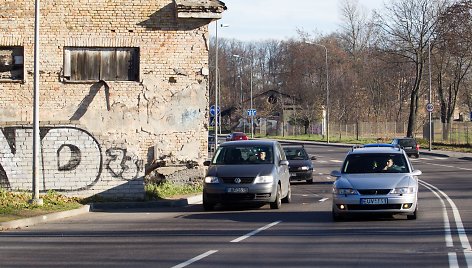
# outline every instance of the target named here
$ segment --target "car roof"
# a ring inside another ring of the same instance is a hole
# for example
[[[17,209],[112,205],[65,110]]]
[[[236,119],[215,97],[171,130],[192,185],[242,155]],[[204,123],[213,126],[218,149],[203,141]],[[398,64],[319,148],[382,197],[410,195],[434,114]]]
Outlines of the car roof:
[[[221,144],[220,146],[224,147],[227,146],[273,146],[273,145],[278,143],[277,141],[273,140],[242,140],[240,141],[228,141]]]
[[[353,147],[349,154],[374,154],[378,153],[383,154],[403,154],[403,150],[401,148],[397,147]]]
[[[364,144],[363,146],[364,148],[369,147],[394,147],[396,146],[390,143],[373,143],[371,144]]]
[[[415,140],[416,142],[416,139],[412,137],[398,137],[393,139],[394,140]]]

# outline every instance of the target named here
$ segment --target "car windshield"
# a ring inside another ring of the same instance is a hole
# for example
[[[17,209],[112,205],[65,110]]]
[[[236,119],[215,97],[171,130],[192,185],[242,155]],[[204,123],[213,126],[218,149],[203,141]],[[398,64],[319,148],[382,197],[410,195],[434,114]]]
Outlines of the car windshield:
[[[408,173],[409,172],[409,168],[405,159],[402,154],[352,154],[347,157],[342,170],[344,174],[345,173]]]
[[[253,146],[225,146],[219,147],[212,160],[212,164],[221,165],[229,165],[252,164],[272,164],[274,160],[272,146],[255,145]]]
[[[414,140],[410,139],[405,139],[403,140],[399,140],[399,144],[404,147],[414,147],[416,146],[416,142]]]
[[[286,155],[287,160],[307,160],[308,158],[308,156],[306,152],[303,148],[284,148],[284,151]]]

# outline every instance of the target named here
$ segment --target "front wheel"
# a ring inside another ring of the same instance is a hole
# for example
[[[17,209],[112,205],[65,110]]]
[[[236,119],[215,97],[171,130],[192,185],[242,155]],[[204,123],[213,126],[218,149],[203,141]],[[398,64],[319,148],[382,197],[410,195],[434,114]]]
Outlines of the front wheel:
[[[418,211],[418,207],[416,207],[414,212],[412,213],[414,214],[408,215],[407,214],[407,219],[410,220],[416,220],[417,218]]]
[[[270,204],[270,208],[273,209],[280,209],[281,207],[281,202],[282,204],[281,197],[281,188],[279,184],[277,186],[276,196],[274,202],[271,202]]]

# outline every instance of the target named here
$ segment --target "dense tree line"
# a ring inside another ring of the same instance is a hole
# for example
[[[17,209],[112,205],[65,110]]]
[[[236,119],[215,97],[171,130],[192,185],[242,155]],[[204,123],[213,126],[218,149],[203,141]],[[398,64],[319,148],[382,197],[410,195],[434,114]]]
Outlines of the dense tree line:
[[[232,108],[234,118],[241,114],[244,103],[249,97],[250,85],[252,76],[253,96],[271,90],[292,96],[294,101],[302,108],[294,117],[299,124],[306,126],[311,122],[321,118],[323,108],[326,104],[328,78],[330,120],[342,123],[369,122],[408,122],[408,130],[405,134],[410,136],[428,120],[425,108],[431,95],[431,101],[434,105],[433,118],[439,118],[444,123],[452,122],[454,110],[472,111],[471,67],[472,59],[471,47],[472,35],[472,4],[470,0],[455,1],[439,0],[398,0],[388,3],[384,9],[367,14],[355,0],[344,0],[342,7],[343,24],[340,31],[325,35],[299,31],[297,39],[253,42],[224,39],[218,39],[218,62],[222,110]],[[215,66],[215,39],[210,42],[210,66]],[[213,104],[215,82],[213,78],[210,82],[210,97]],[[275,108],[267,104],[261,111],[269,115]],[[326,70],[324,46],[328,53]],[[214,67],[209,76],[214,77]]]

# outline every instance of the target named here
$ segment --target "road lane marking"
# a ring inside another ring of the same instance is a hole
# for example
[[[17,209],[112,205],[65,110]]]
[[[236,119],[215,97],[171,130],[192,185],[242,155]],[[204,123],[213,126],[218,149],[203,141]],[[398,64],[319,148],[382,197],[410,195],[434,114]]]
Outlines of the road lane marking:
[[[187,261],[172,267],[173,268],[182,268],[187,266],[193,263],[211,255],[219,251],[217,250],[210,250]]]
[[[440,164],[432,163],[425,163],[428,164],[436,166],[450,168],[462,170],[468,171],[472,171],[472,169],[468,168],[465,168],[453,166]],[[431,159],[426,159],[429,160]]]
[[[459,236],[463,250],[464,255],[467,263],[468,268],[472,268],[472,249],[470,244],[463,224],[461,218],[459,211],[457,207],[453,201],[449,198],[449,196],[442,191],[436,187],[430,184],[423,181],[420,182],[424,185],[427,185],[442,195],[448,202],[452,209],[453,214],[456,225],[456,229]]]
[[[317,201],[321,202],[324,202],[330,198],[323,198]]]
[[[440,200],[443,211],[443,219],[444,223],[445,235],[446,246],[449,247],[453,247],[453,241],[451,233],[449,217],[448,217],[446,204],[445,203],[439,194],[430,187],[425,184],[424,185],[422,180],[420,184],[428,189]]]
[[[245,235],[235,239],[229,242],[234,243],[240,242],[262,231],[270,228],[282,222],[283,221],[277,221],[266,225],[251,232]]]
[[[458,268],[460,267],[458,262],[457,255],[455,252],[450,252],[449,254],[448,252],[449,266],[451,268]]]
[[[344,161],[338,160],[330,160],[332,162],[337,163],[341,163]]]

